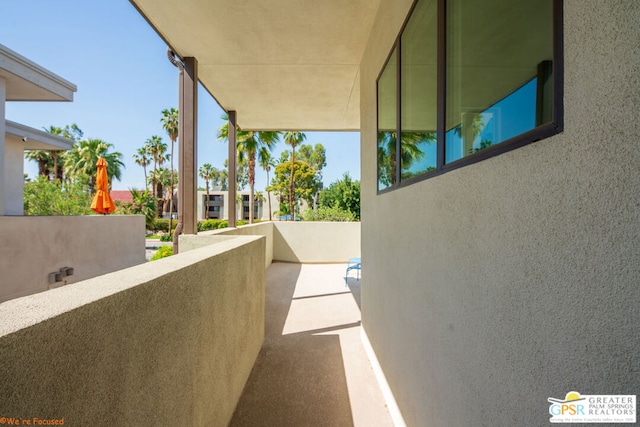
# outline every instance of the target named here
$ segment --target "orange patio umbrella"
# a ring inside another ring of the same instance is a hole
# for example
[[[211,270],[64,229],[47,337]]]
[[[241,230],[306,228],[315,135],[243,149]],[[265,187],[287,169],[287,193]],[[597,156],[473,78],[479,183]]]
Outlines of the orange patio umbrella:
[[[91,209],[100,214],[108,214],[113,212],[116,208],[114,203],[110,196],[108,188],[108,177],[106,169],[107,167],[107,163],[104,158],[100,157],[96,164],[97,168],[96,185],[97,190],[92,201]]]

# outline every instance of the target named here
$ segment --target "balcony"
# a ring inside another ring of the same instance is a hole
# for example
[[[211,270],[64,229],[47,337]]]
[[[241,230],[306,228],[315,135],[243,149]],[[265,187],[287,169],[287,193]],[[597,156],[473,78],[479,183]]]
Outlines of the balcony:
[[[66,424],[138,425],[143,424],[223,425],[393,425],[361,337],[360,312],[360,282],[351,277],[345,287],[344,260],[359,253],[360,231],[358,223],[262,223],[257,225],[183,237],[179,255],[0,304],[0,407],[6,417],[65,419]]]
[[[332,425],[337,426],[389,426],[393,425],[361,340],[360,309],[360,282],[350,277],[348,288],[344,282],[345,264],[309,264],[273,263],[266,273],[266,305],[265,340],[231,422],[232,426]]]

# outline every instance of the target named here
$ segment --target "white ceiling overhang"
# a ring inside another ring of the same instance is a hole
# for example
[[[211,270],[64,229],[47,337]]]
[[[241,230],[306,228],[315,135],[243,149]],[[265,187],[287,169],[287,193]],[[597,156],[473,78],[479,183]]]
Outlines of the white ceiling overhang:
[[[224,110],[237,112],[239,125],[245,130],[359,130],[359,66],[380,0],[271,0],[255,1],[243,0],[230,2],[221,0],[130,0],[158,33],[180,57],[195,57],[198,62],[199,81],[214,97]]]
[[[22,145],[24,150],[71,150],[74,141],[64,138],[33,128],[14,122],[5,120],[6,128],[5,136],[7,142]]]
[[[73,101],[73,93],[77,91],[77,87],[66,80],[0,44],[0,77],[6,79],[6,101]]]

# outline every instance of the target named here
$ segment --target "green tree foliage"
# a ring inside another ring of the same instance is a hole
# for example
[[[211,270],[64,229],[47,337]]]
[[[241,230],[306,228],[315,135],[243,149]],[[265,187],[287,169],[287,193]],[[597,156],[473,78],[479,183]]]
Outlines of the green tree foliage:
[[[290,188],[291,161],[279,163],[275,169],[275,173],[270,190],[277,192],[280,196],[281,200],[289,200],[288,209],[280,208],[281,214],[292,214],[293,207],[299,199],[312,203],[315,193],[319,190],[321,183],[315,170],[307,162],[297,161],[294,170],[294,181],[295,185],[293,195],[293,197],[289,197],[290,193]]]
[[[119,181],[121,178],[122,170],[125,166],[122,160],[122,154],[118,152],[110,152],[114,145],[98,139],[85,139],[75,143],[71,150],[66,153],[65,157],[64,172],[72,181],[82,183],[87,181],[90,193],[92,194],[96,184],[97,162],[100,157],[104,158],[107,163],[107,174],[110,182],[114,179]]]
[[[150,176],[150,181],[155,182],[156,192],[156,198],[157,208],[159,211],[159,217],[164,212],[168,210],[171,195],[170,191],[172,179],[176,183],[178,179],[176,170],[172,172],[167,168],[163,167],[159,167],[154,170]]]
[[[170,164],[170,173],[171,181],[169,187],[169,193],[171,196],[169,199],[169,209],[170,233],[171,235],[174,208],[173,203],[173,197],[176,180],[174,178],[175,176],[173,164],[174,154],[174,146],[178,136],[178,110],[172,108],[162,110],[162,116],[161,121],[163,129],[167,132],[171,141]]]
[[[92,213],[90,208],[91,204],[91,197],[83,188],[81,184],[75,183],[68,183],[63,186],[61,182],[57,180],[51,181],[45,176],[40,176],[38,179],[24,184],[24,214],[32,216],[75,215],[87,215]]]
[[[199,169],[199,176],[203,179],[205,180],[206,191],[207,199],[206,197],[207,203],[209,202],[210,188],[209,184],[212,178],[213,166],[208,163],[204,163]]]
[[[45,176],[49,179],[53,178],[62,181],[64,177],[64,166],[65,152],[56,150],[32,150],[25,154],[26,159],[34,161],[38,164],[38,176]],[[82,138],[83,133],[75,123],[71,125],[67,125],[63,128],[52,126],[43,129],[50,134],[59,136],[77,142]]]
[[[145,180],[145,190],[148,190],[148,180],[147,167],[150,163],[151,159],[146,146],[144,146],[137,149],[137,152],[133,156],[134,162],[139,166],[143,167],[144,176]]]
[[[124,208],[128,211],[127,213],[144,215],[147,228],[151,228],[154,224],[154,220],[157,214],[157,207],[156,202],[153,196],[148,190],[140,191],[134,189],[130,189],[133,201],[130,205]]]
[[[275,168],[275,163],[272,158],[271,153],[266,151],[260,156],[259,161],[260,166],[265,170],[267,177],[267,185],[266,189],[267,193],[268,208],[269,214],[269,221],[273,220],[272,219],[272,214],[271,199],[269,183],[269,173],[274,166]]]
[[[318,175],[319,179],[322,180],[322,170],[326,165],[326,150],[322,144],[319,143],[312,146],[311,144],[303,144],[299,146],[298,151],[298,159],[307,163],[314,169]]]
[[[357,221],[357,220],[354,214],[350,212],[337,207],[321,206],[316,209],[310,209],[304,212],[303,219],[306,221],[321,221],[344,222],[348,222]]]
[[[151,258],[150,261],[155,261],[163,258],[168,257],[173,255],[173,247],[171,246],[160,246],[156,252]]]
[[[290,176],[289,199],[289,211],[291,215],[291,220],[295,219],[295,212],[293,208],[295,191],[294,186],[296,175],[294,171],[296,165],[295,152],[296,147],[300,144],[306,139],[306,135],[304,133],[295,131],[288,131],[284,133],[283,137],[286,144],[291,146],[292,150],[290,166],[291,170],[289,176]]]
[[[249,198],[249,223],[253,223],[253,200],[255,181],[255,175],[256,157],[260,158],[267,155],[273,148],[279,139],[279,132],[269,131],[244,131],[238,128],[236,131],[236,144],[238,163],[246,163],[247,167],[248,181],[250,197]],[[228,143],[229,132],[228,123],[229,125],[228,117],[226,114],[222,116],[224,123],[217,133],[217,139]]]
[[[228,191],[228,174],[227,169],[220,169],[213,167],[211,174],[211,183],[213,188],[219,187],[223,191]],[[225,165],[229,164],[225,159]]]
[[[166,155],[167,148],[167,144],[163,142],[161,137],[155,135],[145,141],[145,148],[151,157],[154,166],[153,171],[149,176],[149,180],[153,189],[153,192],[156,198],[158,209],[158,215],[162,215],[163,207],[163,187],[161,183],[161,175],[158,171],[158,168],[162,166],[164,162],[168,160],[168,155]]]
[[[327,188],[321,191],[319,197],[319,208],[332,208],[341,210],[347,212],[352,215],[355,220],[360,220],[360,182],[352,180],[348,173],[345,173],[341,179],[334,182]]]
[[[248,170],[248,165],[246,161],[240,161],[239,158],[236,162],[236,180],[237,190],[242,191],[247,186],[249,181]],[[221,182],[224,182],[223,190],[227,190],[228,176],[228,159],[225,159],[223,164],[224,170],[222,171],[224,175],[221,175]]]

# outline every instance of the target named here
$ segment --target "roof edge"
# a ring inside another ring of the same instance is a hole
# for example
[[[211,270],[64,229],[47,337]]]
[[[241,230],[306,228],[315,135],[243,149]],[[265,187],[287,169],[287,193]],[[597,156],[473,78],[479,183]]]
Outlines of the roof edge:
[[[8,60],[13,62],[18,66],[37,74],[49,81],[61,86],[65,89],[72,92],[77,92],[77,86],[69,81],[17,53],[0,43],[0,56],[4,56],[8,58]],[[13,71],[9,69],[6,70],[13,73]],[[32,83],[38,84],[36,81]],[[25,76],[21,76],[20,77],[25,78]]]
[[[11,134],[22,139],[25,144],[25,149],[29,150],[35,148],[29,148],[29,140],[30,140],[51,146],[51,150],[70,150],[75,142],[72,140],[55,135],[12,121],[7,120],[5,121],[6,127],[6,133]]]

